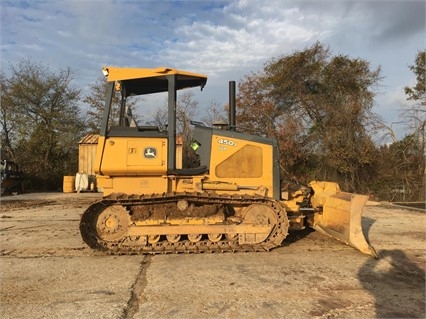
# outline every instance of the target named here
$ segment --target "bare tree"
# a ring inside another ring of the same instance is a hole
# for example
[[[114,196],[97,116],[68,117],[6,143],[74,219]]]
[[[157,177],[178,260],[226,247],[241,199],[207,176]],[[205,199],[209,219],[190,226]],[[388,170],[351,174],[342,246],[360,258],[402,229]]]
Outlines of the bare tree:
[[[97,80],[91,87],[91,92],[83,98],[83,102],[89,105],[89,109],[87,112],[87,122],[88,130],[93,133],[99,131],[101,124],[104,110],[107,87],[108,83],[105,76],[100,76]],[[113,126],[118,125],[119,121],[121,104],[121,91],[114,91],[112,103],[111,115],[109,119],[109,126]],[[126,107],[131,110],[135,109],[137,104],[141,101],[141,97],[128,97],[126,101]],[[132,111],[132,114],[136,121],[141,121],[141,116]]]
[[[226,106],[221,106],[218,102],[214,101],[211,101],[206,113],[206,114],[202,119],[206,124],[210,126],[214,123],[219,121],[226,122],[228,121],[227,115],[227,111],[229,107],[228,105]]]
[[[153,113],[152,118],[148,123],[148,124],[157,126],[162,130],[166,128],[168,119],[168,112],[166,104],[164,107],[160,108],[159,108]]]
[[[192,131],[190,121],[194,119],[197,115],[198,101],[194,100],[194,93],[191,91],[184,91],[178,98],[176,109],[177,127],[177,134],[183,137],[183,167],[193,167],[198,165],[197,160],[195,153],[190,146],[192,139]]]

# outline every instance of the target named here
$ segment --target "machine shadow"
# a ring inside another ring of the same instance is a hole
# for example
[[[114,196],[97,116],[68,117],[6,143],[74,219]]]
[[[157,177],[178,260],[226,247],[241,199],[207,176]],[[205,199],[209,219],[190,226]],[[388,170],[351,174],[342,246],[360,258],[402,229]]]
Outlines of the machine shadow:
[[[361,224],[362,222],[362,228],[364,236],[366,240],[369,244],[371,244],[369,238],[369,236],[370,230],[372,226],[376,220],[371,218],[365,217],[363,215],[362,219]]]
[[[289,231],[288,235],[287,236],[282,243],[282,245],[280,246],[286,247],[291,245],[299,241],[300,240],[302,240],[310,234],[314,232],[315,232],[315,230],[311,228],[307,227],[305,229],[301,230],[297,230]]]
[[[378,259],[368,258],[358,272],[358,278],[363,288],[371,294],[375,299],[375,306],[376,318],[425,318],[425,271],[409,260],[403,251],[397,249],[395,250],[380,250]]]

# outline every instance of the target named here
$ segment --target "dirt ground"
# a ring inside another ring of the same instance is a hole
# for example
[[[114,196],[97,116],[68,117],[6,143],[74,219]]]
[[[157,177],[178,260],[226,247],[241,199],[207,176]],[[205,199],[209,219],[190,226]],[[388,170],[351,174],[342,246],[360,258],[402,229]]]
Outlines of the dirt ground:
[[[27,194],[2,198],[0,209],[0,318],[311,318],[425,318],[425,313],[426,213],[395,207],[373,205],[365,207],[363,221],[364,232],[379,254],[381,259],[375,259],[315,231],[307,230],[289,235],[281,247],[267,253],[188,254],[145,256],[109,256],[92,251],[82,241],[79,232],[79,219],[86,207],[102,195],[95,193],[68,194],[51,193],[47,194]]]

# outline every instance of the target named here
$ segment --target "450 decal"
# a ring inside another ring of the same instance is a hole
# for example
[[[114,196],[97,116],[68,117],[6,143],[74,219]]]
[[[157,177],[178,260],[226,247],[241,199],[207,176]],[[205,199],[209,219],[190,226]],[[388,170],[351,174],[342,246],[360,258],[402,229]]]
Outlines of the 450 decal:
[[[237,142],[233,141],[234,140],[224,139],[222,138],[217,141],[221,146],[218,148],[221,150],[226,150],[226,146],[236,147],[237,146]]]

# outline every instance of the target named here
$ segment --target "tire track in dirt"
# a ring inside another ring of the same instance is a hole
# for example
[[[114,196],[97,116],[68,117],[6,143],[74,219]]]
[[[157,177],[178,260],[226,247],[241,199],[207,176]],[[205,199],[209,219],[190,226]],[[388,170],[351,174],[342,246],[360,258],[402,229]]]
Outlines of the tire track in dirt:
[[[128,302],[126,307],[123,311],[122,319],[130,319],[134,318],[134,315],[138,312],[140,305],[144,300],[144,290],[147,285],[147,271],[150,266],[153,255],[144,255],[141,261],[140,269],[135,281],[132,287],[131,292],[131,296]]]

